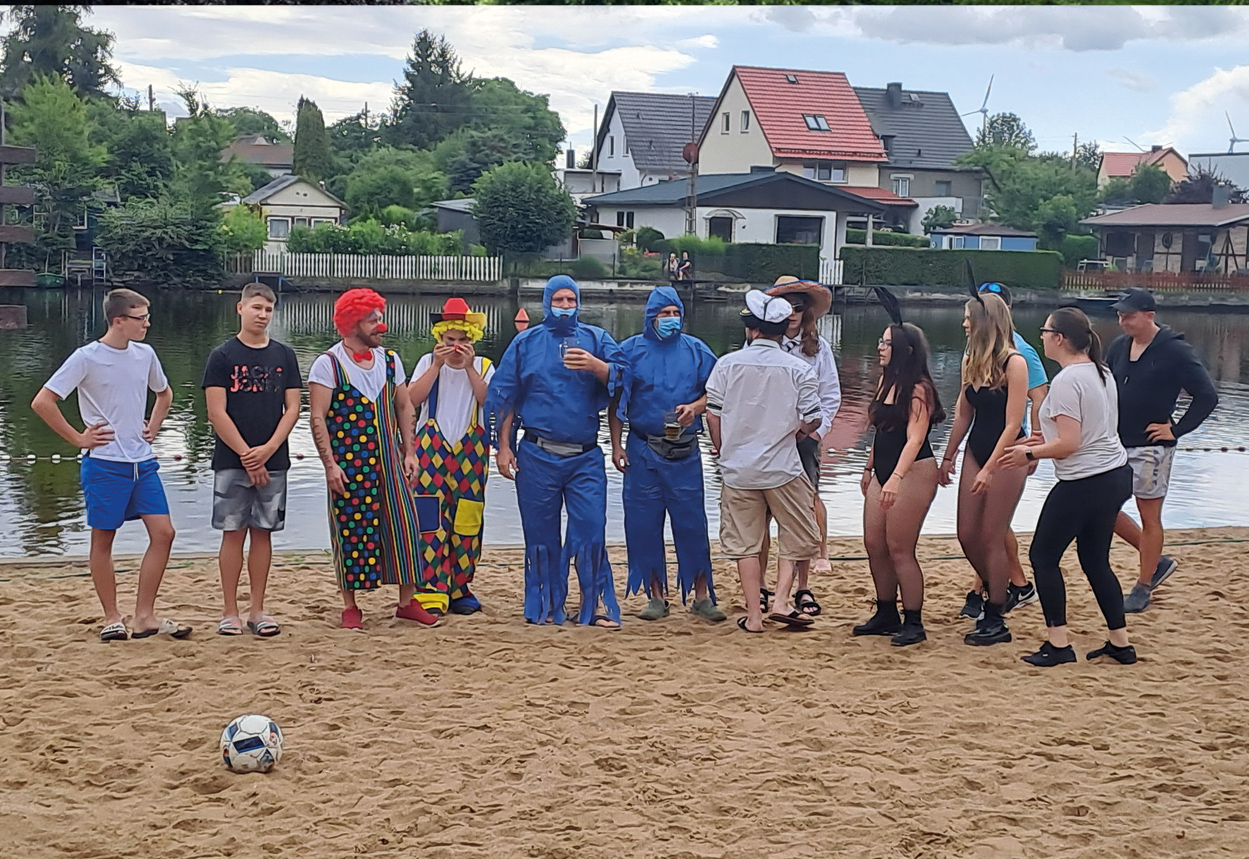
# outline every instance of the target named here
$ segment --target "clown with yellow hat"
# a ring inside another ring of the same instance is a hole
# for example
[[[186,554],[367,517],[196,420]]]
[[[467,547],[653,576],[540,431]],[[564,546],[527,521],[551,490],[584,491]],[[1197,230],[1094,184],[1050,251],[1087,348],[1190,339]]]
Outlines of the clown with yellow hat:
[[[480,554],[485,487],[489,460],[489,431],[481,409],[494,368],[488,358],[476,355],[474,345],[485,335],[486,314],[472,311],[462,298],[448,298],[440,312],[430,313],[434,349],[419,360],[408,388],[409,399],[420,411],[415,446],[418,469],[415,491],[426,585],[415,597],[431,613],[470,614],[482,608],[470,588]]]

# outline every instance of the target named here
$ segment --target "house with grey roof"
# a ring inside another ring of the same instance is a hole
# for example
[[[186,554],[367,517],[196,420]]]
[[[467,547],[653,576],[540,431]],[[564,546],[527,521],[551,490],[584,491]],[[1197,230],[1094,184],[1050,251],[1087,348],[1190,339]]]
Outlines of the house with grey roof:
[[[956,158],[973,149],[973,142],[948,94],[934,91],[904,90],[901,83],[889,83],[885,88],[853,87],[855,92],[885,150],[888,160],[879,166],[879,187],[915,201],[918,205],[911,213],[910,232],[920,234],[922,219],[937,205],[951,206],[964,220],[979,217],[983,198],[983,173],[978,169],[955,166]]]
[[[243,198],[240,202],[258,211],[267,228],[266,252],[285,252],[286,242],[291,230],[296,227],[314,228],[324,223],[341,224],[349,209],[346,203],[327,191],[319,184],[313,183],[294,174],[289,174],[278,178]]]
[[[622,191],[667,180],[688,177],[690,167],[681,155],[685,145],[698,140],[715,102],[715,98],[687,95],[613,91],[596,133],[596,163],[592,166],[607,174],[619,177],[614,184]]]
[[[1086,218],[1081,223],[1092,227],[1098,236],[1103,257],[1112,261],[1119,270],[1163,272],[1239,274],[1249,273],[1249,203],[1229,203],[1228,187],[1216,188],[1216,202],[1197,204],[1143,204],[1118,211]]]
[[[936,249],[969,249],[1015,251],[1035,251],[1038,240],[1038,234],[998,224],[976,223],[933,229],[930,234],[931,246]]]

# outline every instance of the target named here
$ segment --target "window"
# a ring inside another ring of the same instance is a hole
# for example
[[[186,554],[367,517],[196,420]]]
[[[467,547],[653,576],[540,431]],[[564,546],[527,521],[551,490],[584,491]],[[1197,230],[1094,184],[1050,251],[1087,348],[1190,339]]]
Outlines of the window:
[[[844,163],[825,161],[803,163],[803,177],[819,181],[838,183],[844,183],[846,180]]]
[[[616,216],[616,225],[619,227],[623,227],[625,223],[625,213],[622,211],[617,211]]]
[[[750,110],[743,110],[741,113],[741,132],[746,134],[749,130],[750,124]]]
[[[980,249],[985,250],[1001,250],[1001,238],[985,236],[980,238]]]
[[[727,134],[730,130],[730,113],[726,112],[722,114],[722,125],[721,132]]]
[[[948,181],[936,181],[935,186],[936,189],[935,194],[939,197],[948,197],[952,196],[952,182],[947,180]]]
[[[310,226],[313,230],[322,225],[333,225],[336,223],[334,219],[328,218],[310,218]]]
[[[89,228],[89,213],[88,209],[84,207],[81,213],[81,216],[75,224],[73,229],[85,230]]]
[[[824,115],[812,115],[804,114],[803,118],[808,130],[826,132],[831,130]]]
[[[797,84],[798,82],[797,76],[793,74],[786,74],[785,78],[787,82],[793,84]]]
[[[951,249],[964,249],[965,240],[963,236],[955,236],[950,238],[950,245]]]
[[[909,197],[909,188],[910,176],[892,177],[892,189],[894,194],[901,197]]]
[[[632,229],[634,226],[634,218],[635,214],[632,210],[625,213],[625,225],[628,229]]]
[[[799,244],[822,244],[823,217],[786,216],[777,216],[775,243],[780,244],[792,243]]]
[[[708,221],[708,237],[717,237],[726,242],[732,242],[733,224],[733,218],[728,216],[711,217]]]
[[[275,240],[284,240],[289,236],[291,225],[290,219],[286,218],[270,217],[267,221],[269,238]]]
[[[623,149],[623,155],[627,156],[630,154],[630,150],[628,141],[626,136],[626,139],[624,140]]]
[[[609,135],[608,140],[608,157],[614,156],[614,135]]]
[[[309,223],[308,218],[302,217],[294,217],[293,227],[307,227]]]

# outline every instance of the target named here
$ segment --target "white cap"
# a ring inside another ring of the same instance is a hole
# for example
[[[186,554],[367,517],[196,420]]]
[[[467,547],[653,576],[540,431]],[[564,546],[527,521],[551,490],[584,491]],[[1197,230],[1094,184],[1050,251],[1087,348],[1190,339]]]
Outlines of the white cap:
[[[792,305],[782,297],[769,296],[761,290],[751,289],[745,295],[745,302],[747,310],[758,319],[770,323],[778,323],[787,320],[793,313]]]

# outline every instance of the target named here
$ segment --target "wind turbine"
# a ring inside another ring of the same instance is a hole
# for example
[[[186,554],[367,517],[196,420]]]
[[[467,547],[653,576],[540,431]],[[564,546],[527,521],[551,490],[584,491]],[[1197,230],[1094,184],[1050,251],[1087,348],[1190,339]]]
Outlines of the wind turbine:
[[[1145,152],[1146,150],[1134,141],[1129,138],[1125,136],[1124,140],[1135,147],[1141,152]]]
[[[1233,155],[1235,144],[1239,142],[1249,142],[1249,139],[1238,138],[1228,112],[1225,111],[1225,116],[1227,120],[1231,134],[1228,153]]]
[[[987,130],[987,120],[988,116],[987,103],[988,102],[994,77],[991,73],[991,75],[982,104],[979,109],[962,114],[963,117],[979,112],[982,116],[982,136]]]

